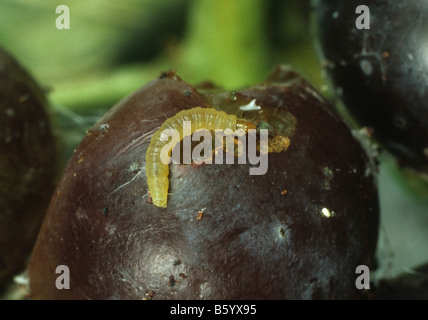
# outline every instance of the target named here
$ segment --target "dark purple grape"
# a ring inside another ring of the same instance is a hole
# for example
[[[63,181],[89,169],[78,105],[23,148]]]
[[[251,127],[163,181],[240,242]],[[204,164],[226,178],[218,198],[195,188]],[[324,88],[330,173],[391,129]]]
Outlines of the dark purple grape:
[[[7,285],[15,274],[24,271],[56,182],[58,167],[56,140],[53,133],[48,112],[48,102],[41,88],[27,71],[8,53],[0,47],[0,288]]]
[[[356,268],[360,263],[373,267],[377,240],[379,212],[375,168],[370,157],[331,105],[306,81],[293,72],[279,67],[268,80],[255,86],[233,92],[192,86],[171,72],[165,73],[120,102],[89,131],[74,153],[53,197],[30,262],[29,269],[31,295],[35,299],[313,299],[356,298],[361,292],[355,288]],[[242,115],[241,106],[257,106],[248,117],[262,126],[289,135],[292,144],[286,149],[269,153],[268,170],[265,175],[249,176],[250,164],[198,165],[171,164],[169,168],[170,191],[167,208],[158,208],[149,201],[146,177],[146,152],[153,134],[167,118],[174,117],[179,111],[196,107],[211,107]],[[60,265],[67,265],[70,273],[70,290],[57,290],[55,269]]]
[[[361,14],[356,13],[356,8],[363,3],[357,0],[318,0],[313,2],[315,9],[315,22],[316,36],[319,46],[319,56],[334,86],[336,94],[342,99],[345,106],[361,126],[373,127],[375,136],[384,147],[398,158],[402,164],[428,173],[428,24],[426,20],[428,16],[428,1],[424,0],[411,1],[405,0],[373,0],[365,3],[370,10],[369,29],[357,29],[356,20]]]

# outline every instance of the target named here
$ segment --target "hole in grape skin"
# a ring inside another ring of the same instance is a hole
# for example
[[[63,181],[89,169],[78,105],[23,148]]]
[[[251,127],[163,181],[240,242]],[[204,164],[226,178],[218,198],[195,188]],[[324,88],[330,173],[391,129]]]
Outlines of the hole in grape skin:
[[[393,120],[394,125],[398,128],[401,129],[405,129],[407,126],[407,122],[405,118],[399,115],[396,115]]]

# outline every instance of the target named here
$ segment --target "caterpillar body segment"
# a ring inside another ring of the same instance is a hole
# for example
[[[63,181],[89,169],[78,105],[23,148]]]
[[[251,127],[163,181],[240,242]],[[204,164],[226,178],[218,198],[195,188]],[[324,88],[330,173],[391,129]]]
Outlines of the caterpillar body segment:
[[[159,207],[163,208],[167,207],[167,200],[169,184],[168,176],[169,174],[169,164],[164,164],[161,160],[161,150],[168,142],[161,138],[163,131],[169,129],[177,130],[180,137],[180,142],[183,138],[184,132],[184,121],[190,121],[191,127],[191,134],[200,129],[212,130],[219,129],[223,130],[230,129],[234,131],[237,129],[243,129],[246,131],[250,128],[255,128],[254,124],[243,119],[239,119],[234,115],[229,115],[223,111],[219,111],[213,108],[205,108],[197,107],[191,109],[180,111],[174,116],[166,120],[158,130],[154,134],[151,140],[148,148],[146,152],[146,171],[148,187],[151,195],[153,204]]]

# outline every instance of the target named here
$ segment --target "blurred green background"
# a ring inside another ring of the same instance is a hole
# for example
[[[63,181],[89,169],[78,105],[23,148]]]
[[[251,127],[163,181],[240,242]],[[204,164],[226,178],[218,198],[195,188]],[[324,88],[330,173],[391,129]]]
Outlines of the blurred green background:
[[[310,32],[310,8],[308,1],[290,0],[124,0],[115,2],[103,0],[0,0],[0,45],[14,55],[33,75],[48,93],[54,127],[61,143],[64,164],[85,133],[106,111],[123,98],[159,75],[161,71],[176,69],[178,75],[191,84],[209,80],[230,90],[262,82],[276,63],[287,63],[304,76],[327,97],[332,97],[315,52]],[[390,155],[384,154],[380,157],[381,163],[379,183],[382,211],[379,257],[380,262],[379,277],[390,277],[409,270],[428,259],[428,188],[426,183],[412,172],[399,170]],[[57,30],[55,23],[59,15],[55,11],[58,5],[68,5],[70,12],[70,29]]]
[[[89,107],[103,107],[116,101],[158,75],[161,70],[175,68],[179,74],[189,82],[193,83],[209,79],[227,88],[235,88],[261,81],[276,62],[286,59],[315,80],[319,80],[318,64],[309,42],[308,25],[306,21],[308,11],[304,1],[270,0],[218,0],[212,1],[170,0],[127,0],[115,3],[102,0],[81,1],[53,0],[36,1],[26,0],[2,0],[0,9],[0,39],[3,45],[29,67],[42,84],[54,88],[50,95],[53,102],[75,110],[83,110]],[[58,30],[55,26],[56,17],[55,8],[60,4],[66,4],[70,10],[70,30]]]
[[[178,75],[193,85],[207,79],[227,89],[235,89],[262,81],[277,62],[285,62],[291,64],[318,86],[321,82],[319,66],[310,42],[308,19],[308,6],[304,1],[286,0],[204,0],[200,1],[184,0],[127,0],[116,2],[101,0],[60,0],[33,1],[29,0],[1,0],[0,5],[0,43],[31,71],[41,85],[47,89],[66,147],[66,159],[71,149],[67,147],[79,142],[80,136],[72,131],[75,125],[91,123],[98,117],[124,97],[158,76],[161,71],[176,69]],[[67,5],[70,12],[70,29],[57,30],[55,22],[60,15],[55,12],[58,5]],[[64,135],[64,129],[69,129],[68,135]]]

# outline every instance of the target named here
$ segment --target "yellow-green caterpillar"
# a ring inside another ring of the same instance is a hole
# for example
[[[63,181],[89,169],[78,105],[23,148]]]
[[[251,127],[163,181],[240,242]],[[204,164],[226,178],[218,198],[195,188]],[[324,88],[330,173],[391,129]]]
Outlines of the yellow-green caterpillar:
[[[213,108],[205,108],[198,107],[181,111],[174,116],[166,120],[158,130],[156,131],[151,139],[149,146],[146,152],[146,171],[147,181],[153,204],[162,208],[167,207],[167,200],[169,184],[169,166],[161,161],[161,150],[168,143],[160,138],[163,131],[169,129],[177,130],[180,136],[181,141],[183,138],[183,127],[184,121],[190,121],[191,127],[191,134],[200,129],[212,130],[219,129],[223,130],[230,129],[234,131],[237,129],[243,129],[246,131],[250,128],[255,128],[254,124],[244,119],[238,119],[237,116],[228,114],[223,111],[219,111]]]

